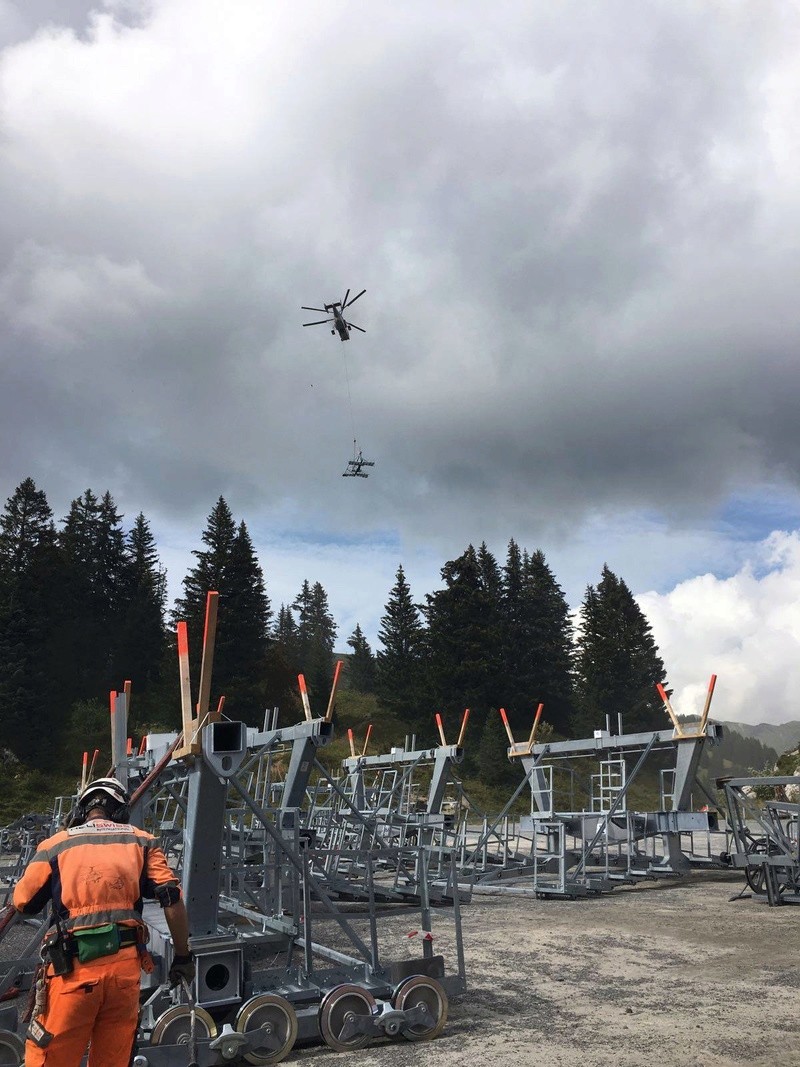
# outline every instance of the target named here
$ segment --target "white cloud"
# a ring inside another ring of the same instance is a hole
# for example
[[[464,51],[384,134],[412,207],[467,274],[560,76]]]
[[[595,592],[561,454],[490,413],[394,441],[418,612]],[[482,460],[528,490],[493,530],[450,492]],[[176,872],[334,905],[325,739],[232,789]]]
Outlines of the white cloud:
[[[775,532],[753,549],[752,558],[732,577],[720,579],[709,573],[680,583],[668,594],[644,593],[636,599],[650,621],[674,690],[673,704],[680,714],[700,713],[711,673],[719,675],[711,713],[719,718],[747,722],[782,722],[800,718],[797,666],[800,661],[800,532]]]

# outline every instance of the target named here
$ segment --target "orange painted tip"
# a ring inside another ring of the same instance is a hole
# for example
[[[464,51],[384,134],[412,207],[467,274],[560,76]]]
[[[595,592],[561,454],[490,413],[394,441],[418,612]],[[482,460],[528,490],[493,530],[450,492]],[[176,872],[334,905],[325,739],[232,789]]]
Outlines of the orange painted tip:
[[[110,710],[113,715],[115,708],[115,704],[117,696],[117,691],[112,690],[109,695],[110,701]]]
[[[436,712],[435,716],[435,720],[438,726],[441,727],[442,725],[442,721],[441,714]]]
[[[353,732],[352,728],[348,728],[348,738],[352,740],[354,735],[353,736]]]
[[[96,759],[99,754],[99,749],[95,749],[93,755],[93,761]]]
[[[655,684],[658,692],[662,699],[662,700],[667,701],[667,695],[663,686],[660,682]]]
[[[184,657],[188,655],[188,629],[186,621],[181,621],[177,623],[177,637],[178,653],[179,657]]]
[[[371,734],[373,727],[372,723],[370,723],[367,728],[366,735],[367,741],[371,735]]]
[[[504,724],[507,726],[508,724],[508,720],[506,712],[504,708],[500,708],[499,711]]]
[[[87,766],[88,762],[88,753],[89,752],[85,751],[83,752],[83,756],[82,763],[84,768]]]
[[[221,695],[219,699],[217,710],[217,716],[220,716],[223,710],[226,698],[225,695]]]
[[[148,736],[144,735],[141,740],[139,747],[138,754],[140,756],[144,755],[146,749],[147,737]]]
[[[716,674],[712,674],[710,679],[709,686],[709,692],[713,692],[716,682],[717,678]]]
[[[301,692],[305,693],[307,691],[306,687],[306,683],[303,675],[299,673],[298,678],[298,682]]]
[[[408,932],[406,936],[409,938],[413,937],[418,935],[419,931],[417,930],[413,930]]]
[[[535,721],[539,722],[538,721],[541,716],[543,710],[544,704],[540,703],[537,708],[535,716]]]
[[[470,708],[465,708],[462,718],[462,722],[466,722],[469,718],[470,712]]]
[[[126,754],[130,756],[133,752],[133,742],[130,736],[127,740]]]

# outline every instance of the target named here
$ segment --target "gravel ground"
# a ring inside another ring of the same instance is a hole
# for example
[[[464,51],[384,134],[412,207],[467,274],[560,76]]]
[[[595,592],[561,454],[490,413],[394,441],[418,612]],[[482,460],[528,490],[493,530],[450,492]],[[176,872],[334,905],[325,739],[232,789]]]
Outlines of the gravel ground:
[[[800,1016],[798,1012],[800,907],[772,908],[749,899],[728,901],[742,886],[741,876],[706,872],[688,879],[652,882],[579,901],[538,900],[532,896],[477,896],[462,909],[468,992],[451,1001],[448,1022],[441,1036],[432,1042],[382,1042],[353,1053],[338,1054],[323,1046],[296,1048],[287,1061],[315,1067],[352,1065],[357,1067],[449,1067],[457,1065],[584,1067],[800,1067]],[[383,959],[402,959],[418,951],[419,939],[407,937],[419,914],[401,909],[381,917],[381,938]],[[434,910],[435,948],[454,969],[455,954],[449,913]],[[325,920],[317,919],[314,938],[326,942]],[[361,921],[357,913],[350,916],[355,926]]]
[[[448,1023],[441,1036],[432,1042],[379,1044],[342,1056],[320,1046],[294,1052],[292,1059],[316,1067],[329,1063],[376,1067],[442,1067],[479,1063],[499,1067],[540,1064],[555,1067],[794,1067],[800,1066],[800,1016],[798,1012],[800,907],[770,908],[751,899],[728,901],[742,886],[741,876],[705,872],[685,880],[670,880],[614,890],[612,894],[573,902],[508,896],[475,897],[462,911],[469,991],[451,1002]],[[391,916],[399,948],[409,917]],[[454,957],[446,934],[436,945],[449,961]]]

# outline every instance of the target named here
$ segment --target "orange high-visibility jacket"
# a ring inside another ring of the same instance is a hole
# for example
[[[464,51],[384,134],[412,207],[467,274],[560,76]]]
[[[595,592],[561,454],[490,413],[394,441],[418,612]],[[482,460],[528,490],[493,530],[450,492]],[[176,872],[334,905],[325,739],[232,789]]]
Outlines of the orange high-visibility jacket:
[[[50,899],[53,903],[54,918],[59,920],[67,931],[92,928],[110,923],[141,925],[143,897],[154,897],[157,887],[172,887],[180,891],[179,884],[162,851],[152,835],[134,826],[98,819],[57,833],[40,844],[13,892],[13,905],[22,913],[38,913]]]

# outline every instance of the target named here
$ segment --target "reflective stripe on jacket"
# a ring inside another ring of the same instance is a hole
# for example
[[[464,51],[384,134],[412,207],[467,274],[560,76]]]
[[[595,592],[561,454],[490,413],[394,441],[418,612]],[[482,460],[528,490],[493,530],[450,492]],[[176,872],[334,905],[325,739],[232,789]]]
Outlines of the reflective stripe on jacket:
[[[110,923],[140,924],[144,896],[152,897],[157,886],[180,886],[152,835],[134,826],[103,820],[93,820],[85,824],[61,831],[41,843],[14,890],[13,903],[19,911],[30,914],[39,912],[50,899],[53,903],[54,913],[67,930],[86,929]]]

